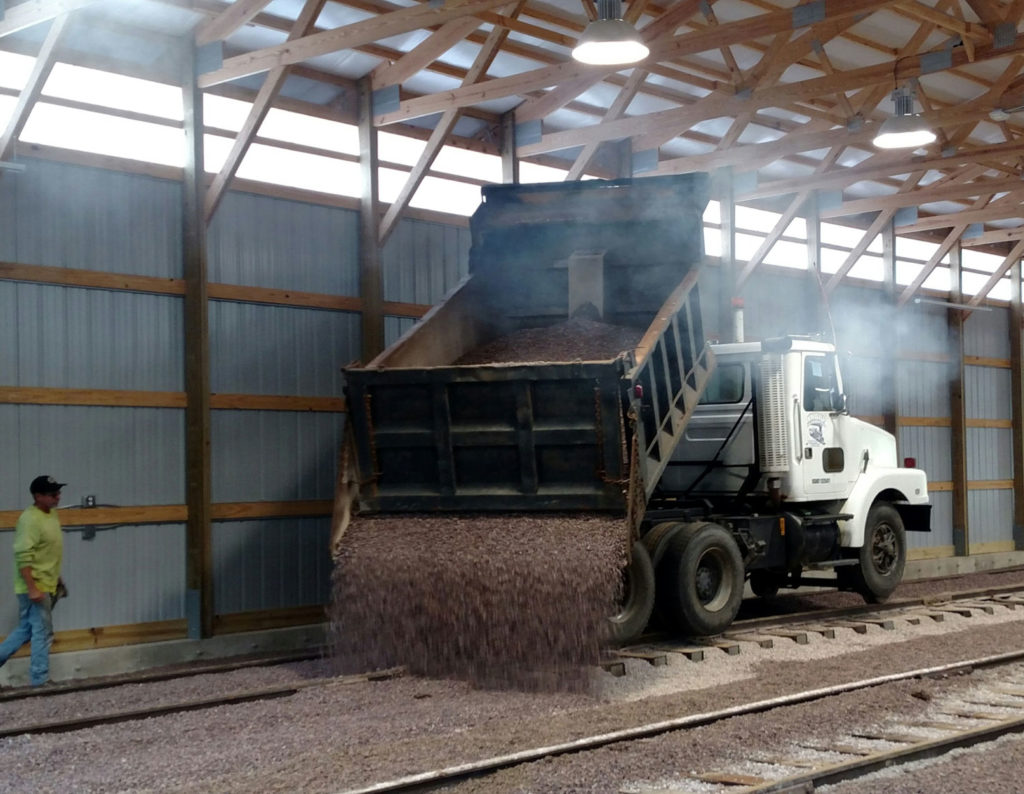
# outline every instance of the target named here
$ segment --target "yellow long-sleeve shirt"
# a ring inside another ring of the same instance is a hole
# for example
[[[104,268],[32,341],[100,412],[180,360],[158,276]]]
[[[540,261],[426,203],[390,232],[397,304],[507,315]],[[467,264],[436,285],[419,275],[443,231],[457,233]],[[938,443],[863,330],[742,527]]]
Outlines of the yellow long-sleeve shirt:
[[[63,542],[60,522],[55,508],[46,513],[33,505],[24,510],[16,524],[14,543],[14,585],[15,593],[24,594],[29,590],[20,572],[23,567],[30,567],[37,586],[42,591],[53,594],[56,590],[61,569]]]

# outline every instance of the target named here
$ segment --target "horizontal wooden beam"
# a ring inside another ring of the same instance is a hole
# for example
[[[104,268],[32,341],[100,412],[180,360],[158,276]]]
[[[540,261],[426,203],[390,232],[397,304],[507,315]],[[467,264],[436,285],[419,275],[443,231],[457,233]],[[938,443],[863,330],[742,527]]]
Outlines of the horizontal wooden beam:
[[[897,418],[897,424],[902,427],[951,427],[951,417],[908,417],[902,416]],[[981,428],[1010,429],[1013,422],[1009,419],[967,418],[966,423],[967,428]]]
[[[85,406],[163,408],[186,408],[186,398],[184,392],[127,390],[83,389],[42,387],[0,386],[0,404],[78,405]],[[220,410],[249,410],[341,413],[346,410],[345,399],[332,397],[213,393],[211,397],[211,407]]]
[[[213,627],[216,635],[316,624],[326,622],[325,604],[250,611],[214,616]]]
[[[184,280],[144,276],[114,274],[106,272],[0,261],[0,280],[6,280],[165,295],[184,296]],[[325,309],[358,313],[362,308],[361,300],[357,297],[218,283],[209,283],[208,294],[214,300]],[[416,318],[422,317],[431,307],[425,305],[393,301],[384,301],[385,314]]]
[[[62,507],[59,512],[62,525],[66,528],[113,525],[183,523],[187,518],[187,509],[184,504],[176,505],[161,505],[87,508],[81,507]],[[211,507],[213,520],[229,520],[300,517],[323,517],[332,514],[333,500],[297,500],[293,501],[269,501],[214,503]],[[13,529],[22,510],[0,511],[0,531]]]

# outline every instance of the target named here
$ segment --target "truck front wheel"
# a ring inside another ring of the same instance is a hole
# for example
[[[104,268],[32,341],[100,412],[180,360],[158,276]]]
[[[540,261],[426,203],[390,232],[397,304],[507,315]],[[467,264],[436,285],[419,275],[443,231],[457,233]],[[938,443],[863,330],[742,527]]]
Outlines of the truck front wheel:
[[[658,605],[683,632],[695,636],[707,636],[721,633],[733,622],[741,604],[744,581],[744,568],[741,554],[732,534],[716,523],[693,524],[672,538],[658,571]]]
[[[632,547],[630,562],[623,571],[622,589],[616,613],[609,618],[613,642],[623,644],[631,641],[641,634],[650,619],[655,604],[655,584],[653,564],[646,547],[641,542],[635,542]]]
[[[878,502],[871,507],[866,521],[864,543],[859,552],[859,567],[851,569],[853,589],[861,594],[867,603],[882,603],[888,598],[902,579],[906,561],[906,545],[905,528],[898,512],[890,503]]]

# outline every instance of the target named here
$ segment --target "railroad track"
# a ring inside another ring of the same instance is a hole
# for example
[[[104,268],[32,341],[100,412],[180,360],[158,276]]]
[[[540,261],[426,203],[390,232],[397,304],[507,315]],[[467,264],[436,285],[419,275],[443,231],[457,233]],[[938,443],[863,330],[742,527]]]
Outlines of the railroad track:
[[[380,681],[404,675],[404,668],[394,668],[386,670],[351,676],[324,678],[245,690],[203,698],[157,704],[137,708],[77,717],[20,724],[0,729],[0,739],[27,734],[46,734],[70,732],[105,725],[109,725],[206,709],[292,696],[306,689],[329,686],[345,686],[373,681]],[[57,697],[77,690],[54,688],[40,691],[40,695]]]
[[[475,778],[558,757],[579,754],[697,728],[728,719],[759,714],[807,703],[812,703],[856,691],[916,679],[954,676],[983,669],[1015,664],[1015,683],[992,692],[990,700],[968,700],[959,707],[954,699],[938,705],[938,715],[945,719],[879,728],[852,729],[848,742],[819,747],[810,740],[799,747],[804,757],[794,760],[766,750],[757,753],[752,763],[776,769],[775,779],[723,767],[682,774],[674,787],[666,788],[665,784],[627,789],[642,794],[685,793],[687,780],[696,786],[692,790],[708,791],[707,784],[718,784],[731,794],[751,794],[762,792],[813,792],[815,786],[851,780],[894,765],[943,755],[951,751],[1024,731],[1024,716],[1007,717],[1005,712],[1024,710],[1024,652],[1012,652],[851,682],[582,738],[563,743],[538,747],[346,790],[340,794],[389,794],[446,789]],[[931,739],[913,735],[922,728],[943,733]],[[839,755],[846,757],[842,761],[814,760],[814,752],[823,758]],[[877,742],[897,747],[878,751],[871,748]]]
[[[627,675],[626,659],[642,659],[655,666],[667,664],[672,655],[682,656],[694,662],[705,661],[716,651],[734,655],[749,647],[772,648],[781,642],[809,643],[812,637],[835,639],[839,629],[848,629],[858,633],[867,633],[872,626],[888,631],[895,631],[927,621],[942,622],[951,615],[968,618],[981,613],[993,614],[997,612],[1024,608],[1024,589],[1017,585],[1003,587],[978,589],[871,605],[862,605],[762,617],[737,621],[722,635],[711,638],[682,638],[659,634],[648,635],[636,643],[616,649],[602,661],[602,668],[614,675]]]

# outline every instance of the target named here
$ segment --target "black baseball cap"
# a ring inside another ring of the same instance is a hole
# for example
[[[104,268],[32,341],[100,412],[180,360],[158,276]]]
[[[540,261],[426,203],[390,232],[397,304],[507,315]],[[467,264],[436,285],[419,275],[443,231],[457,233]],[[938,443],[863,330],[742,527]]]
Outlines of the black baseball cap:
[[[57,492],[67,484],[58,482],[51,476],[47,475],[40,475],[33,480],[30,486],[30,493],[36,494],[37,493],[48,494]]]

